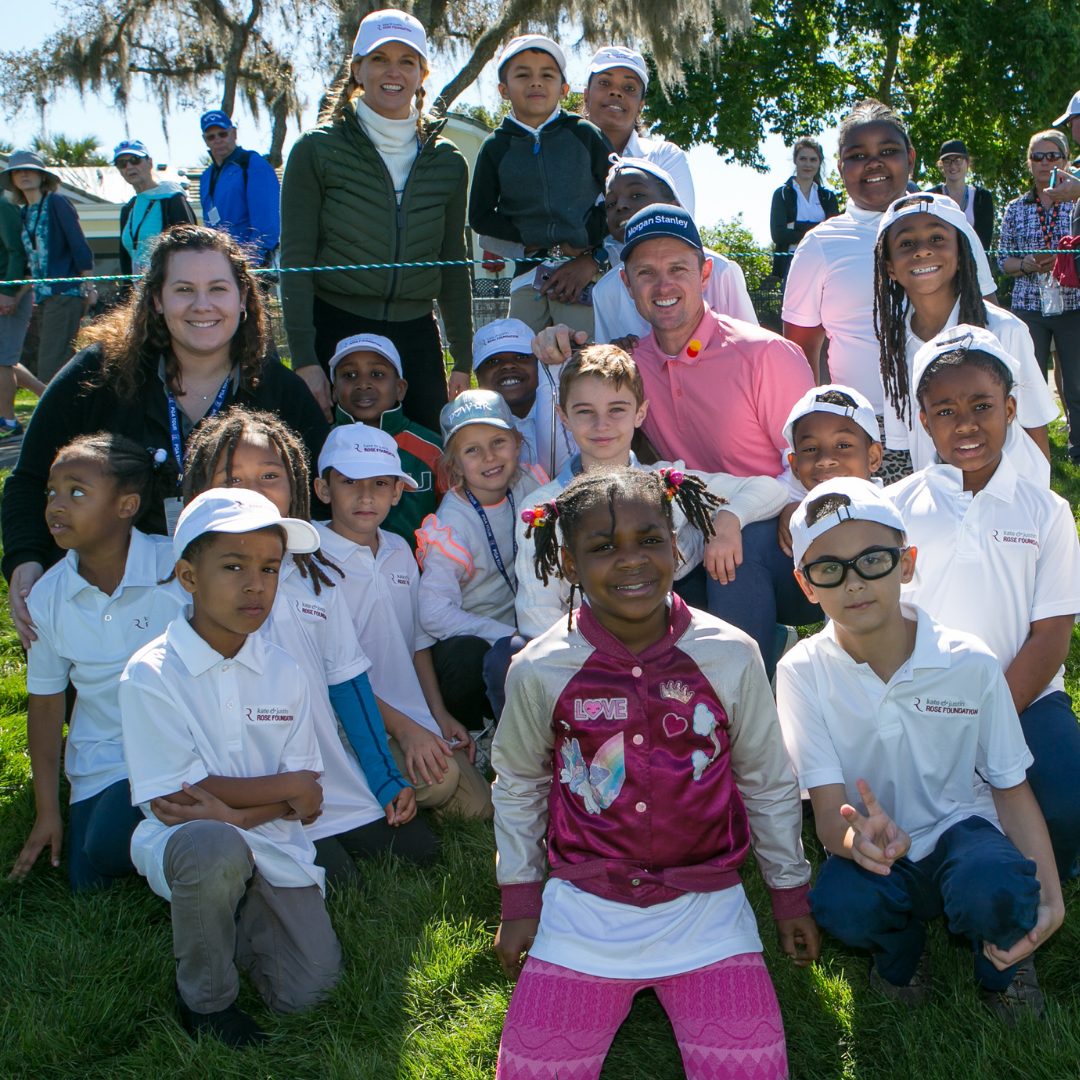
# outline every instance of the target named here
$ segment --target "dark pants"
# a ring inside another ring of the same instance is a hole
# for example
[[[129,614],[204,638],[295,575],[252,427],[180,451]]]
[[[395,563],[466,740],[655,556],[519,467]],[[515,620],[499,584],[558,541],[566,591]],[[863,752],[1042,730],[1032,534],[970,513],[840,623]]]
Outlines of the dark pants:
[[[315,863],[326,870],[328,885],[360,884],[362,877],[353,858],[373,858],[385,852],[418,866],[430,866],[438,856],[439,842],[426,820],[418,815],[405,825],[392,827],[382,818],[346,832],[314,841],[316,854]]]
[[[709,612],[743,630],[757,642],[768,677],[772,679],[777,662],[776,627],[777,622],[797,626],[820,621],[823,617],[820,608],[806,599],[794,576],[792,559],[781,551],[777,539],[777,519],[770,519],[745,526],[742,531],[743,563],[737,568],[734,582],[724,585],[708,577],[707,584]]]
[[[831,855],[820,870],[809,900],[817,925],[849,946],[870,951],[880,975],[893,985],[906,985],[914,975],[925,945],[925,923],[944,914],[950,931],[969,939],[973,949],[975,978],[981,986],[994,991],[1004,990],[1012,980],[1016,966],[999,972],[981,952],[984,940],[1007,950],[1035,925],[1040,892],[1034,862],[1024,858],[1011,841],[985,820],[974,816],[952,826],[940,838],[932,853],[915,863],[905,858],[897,860],[888,876],[873,875],[846,858]]]
[[[1080,459],[1080,311],[1065,312],[1059,315],[1045,316],[1039,312],[1017,309],[1012,312],[1027,325],[1032,337],[1036,357],[1045,379],[1052,343],[1056,346],[1058,361],[1061,369],[1063,400],[1069,431],[1068,451],[1074,461]]]
[[[442,345],[438,324],[433,313],[416,319],[400,321],[374,320],[349,313],[316,297],[314,301],[314,317],[316,332],[315,348],[319,361],[327,375],[329,363],[339,341],[358,333],[378,334],[391,340],[401,356],[404,376],[409,383],[403,402],[403,412],[406,417],[434,431],[439,432],[439,413],[447,401],[448,393]]]
[[[1054,692],[1038,700],[1020,714],[1021,727],[1034,761],[1027,774],[1028,781],[1044,815],[1053,847],[1059,875],[1063,881],[1075,876],[1076,861],[1080,851],[1080,796],[1077,785],[1080,774],[1080,727],[1073,712],[1071,699],[1065,692]]]
[[[672,591],[676,594],[689,606],[702,610],[708,610],[708,575],[703,565],[700,564],[682,578],[674,581]]]
[[[482,726],[485,718],[499,719],[505,702],[505,678],[511,659],[527,642],[520,634],[501,638],[490,647],[485,639],[473,636],[459,636],[436,642],[432,649],[433,664],[443,700],[450,714],[471,730]]]
[[[116,782],[90,798],[70,804],[67,842],[69,881],[73,891],[107,887],[119,879],[135,872],[130,856],[130,840],[136,826],[143,818],[142,812],[131,804],[129,780],[125,779]]]

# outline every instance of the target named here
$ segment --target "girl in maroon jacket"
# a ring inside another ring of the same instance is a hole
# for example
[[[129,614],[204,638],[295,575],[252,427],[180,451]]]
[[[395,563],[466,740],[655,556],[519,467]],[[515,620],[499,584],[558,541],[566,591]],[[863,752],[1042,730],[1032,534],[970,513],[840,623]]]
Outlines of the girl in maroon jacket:
[[[759,653],[745,633],[683,604],[671,591],[676,558],[671,502],[708,535],[714,502],[695,477],[627,469],[581,475],[555,501],[526,512],[536,538],[538,575],[561,574],[585,599],[567,626],[556,625],[517,654],[507,681],[507,704],[493,745],[495,823],[503,914],[494,947],[508,976],[518,978],[504,1028],[497,1073],[500,1080],[551,1074],[576,1080],[598,1076],[610,1044],[638,991],[651,986],[670,1017],[690,1080],[733,1075],[788,1076],[783,1025],[755,922],[737,873],[752,843],[769,891],[783,949],[800,967],[818,956],[819,937],[807,903],[810,869],[802,853],[800,797]]]

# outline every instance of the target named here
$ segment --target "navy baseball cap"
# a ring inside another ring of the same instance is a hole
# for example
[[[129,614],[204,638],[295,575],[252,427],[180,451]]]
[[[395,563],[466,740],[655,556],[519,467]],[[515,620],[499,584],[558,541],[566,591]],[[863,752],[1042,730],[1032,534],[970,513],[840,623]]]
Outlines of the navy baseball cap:
[[[138,158],[148,158],[150,155],[144,143],[139,140],[124,140],[117,144],[113,151],[113,163],[115,164],[117,159],[123,156],[130,156]]]
[[[630,254],[638,245],[648,240],[663,237],[671,237],[681,240],[699,252],[703,252],[703,245],[697,228],[690,214],[683,207],[667,204],[654,204],[637,212],[626,222],[624,235],[625,239],[621,254],[623,262],[627,262]]]
[[[202,114],[200,121],[201,130],[205,133],[210,127],[220,127],[227,130],[232,129],[234,125],[229,115],[225,112],[221,110],[211,110]]]

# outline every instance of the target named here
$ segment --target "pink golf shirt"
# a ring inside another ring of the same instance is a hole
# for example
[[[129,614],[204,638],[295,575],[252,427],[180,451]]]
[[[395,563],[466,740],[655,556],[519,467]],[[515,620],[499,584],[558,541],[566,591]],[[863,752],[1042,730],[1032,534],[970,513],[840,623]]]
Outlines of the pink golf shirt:
[[[724,471],[736,476],[781,475],[785,466],[783,427],[792,406],[813,384],[811,372],[801,348],[765,329],[715,312],[706,305],[704,315],[689,343],[676,358],[662,353],[652,333],[641,340],[632,353],[640,370],[649,407],[643,430],[662,459],[685,460],[689,467],[710,472]]]

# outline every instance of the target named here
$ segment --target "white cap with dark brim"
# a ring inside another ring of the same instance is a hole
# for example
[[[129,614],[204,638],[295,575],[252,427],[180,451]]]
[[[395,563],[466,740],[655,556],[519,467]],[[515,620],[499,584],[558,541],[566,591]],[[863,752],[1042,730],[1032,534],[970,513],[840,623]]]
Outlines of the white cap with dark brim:
[[[822,535],[847,521],[870,521],[895,529],[901,533],[906,533],[906,527],[899,511],[879,487],[868,480],[855,477],[837,477],[824,481],[813,488],[802,501],[791,516],[790,527],[794,565],[799,568],[810,545]],[[840,496],[843,503],[810,524],[806,521],[809,506],[830,495]]]

